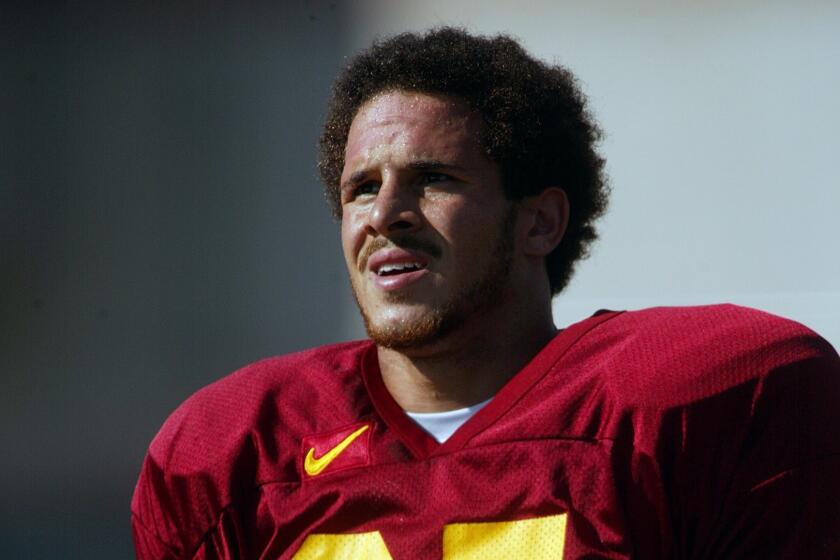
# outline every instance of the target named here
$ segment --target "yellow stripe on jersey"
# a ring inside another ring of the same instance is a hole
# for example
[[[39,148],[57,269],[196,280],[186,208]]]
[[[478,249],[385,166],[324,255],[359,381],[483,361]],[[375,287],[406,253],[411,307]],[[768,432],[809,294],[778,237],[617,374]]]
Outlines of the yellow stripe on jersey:
[[[301,547],[294,556],[294,560],[324,560],[328,559],[345,560],[367,559],[372,560],[392,560],[381,534],[377,531],[372,532],[352,534],[312,534],[307,537]]]
[[[567,514],[561,514],[552,516],[505,522],[467,523],[451,524],[444,526],[443,545],[443,557],[447,560],[456,560],[529,559],[533,560],[562,558],[564,549]]]

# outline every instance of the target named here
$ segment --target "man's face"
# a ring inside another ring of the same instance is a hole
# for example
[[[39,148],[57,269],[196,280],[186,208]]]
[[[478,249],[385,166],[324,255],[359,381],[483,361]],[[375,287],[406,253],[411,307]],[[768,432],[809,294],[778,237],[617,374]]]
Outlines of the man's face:
[[[416,347],[433,342],[471,320],[480,320],[481,311],[498,303],[508,280],[512,255],[515,206],[503,196],[499,167],[483,153],[479,141],[482,121],[463,101],[447,97],[396,91],[380,94],[361,107],[350,127],[341,179],[342,222],[342,243],[353,291],[360,308],[370,337],[379,345],[394,348]]]

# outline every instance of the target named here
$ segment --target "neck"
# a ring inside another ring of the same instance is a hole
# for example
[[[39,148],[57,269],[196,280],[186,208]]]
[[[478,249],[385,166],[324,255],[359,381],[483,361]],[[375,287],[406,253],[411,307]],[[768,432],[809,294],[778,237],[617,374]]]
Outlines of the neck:
[[[550,304],[530,313],[525,309],[511,309],[512,313],[505,313],[504,309],[497,309],[474,319],[445,338],[423,347],[397,350],[378,347],[378,358],[384,383],[396,401],[403,409],[414,412],[436,412],[466,407],[491,398],[551,340],[556,333],[551,314]]]

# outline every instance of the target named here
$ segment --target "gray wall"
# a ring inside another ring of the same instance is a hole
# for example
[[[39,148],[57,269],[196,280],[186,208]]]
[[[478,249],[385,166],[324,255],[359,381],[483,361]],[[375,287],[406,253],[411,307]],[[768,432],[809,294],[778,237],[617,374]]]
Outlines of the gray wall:
[[[300,1],[237,9],[218,3],[175,3],[195,7],[126,9],[102,4],[2,5],[0,13],[0,435],[0,558],[131,558],[128,505],[146,446],[168,413],[192,391],[254,359],[358,335],[346,331],[344,313],[352,311],[341,259],[337,228],[325,206],[315,171],[316,143],[331,80],[342,63],[342,12],[336,4]]]

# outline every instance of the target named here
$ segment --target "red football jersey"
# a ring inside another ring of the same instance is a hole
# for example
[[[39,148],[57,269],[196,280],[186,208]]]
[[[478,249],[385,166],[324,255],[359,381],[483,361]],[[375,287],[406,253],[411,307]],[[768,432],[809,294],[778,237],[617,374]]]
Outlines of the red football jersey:
[[[440,445],[404,414],[383,385],[373,344],[368,341],[342,344],[258,362],[196,393],[169,418],[149,449],[131,505],[138,558],[392,558],[396,559],[547,558],[837,558],[840,548],[840,361],[828,343],[801,325],[760,312],[728,305],[696,308],[659,308],[635,312],[603,312],[562,331],[446,442]]]

